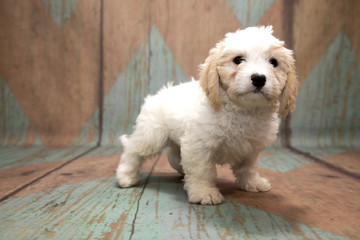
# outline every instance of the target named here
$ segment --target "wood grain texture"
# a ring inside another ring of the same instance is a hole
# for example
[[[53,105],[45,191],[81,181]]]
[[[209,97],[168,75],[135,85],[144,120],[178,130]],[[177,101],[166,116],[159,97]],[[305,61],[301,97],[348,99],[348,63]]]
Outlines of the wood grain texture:
[[[15,2],[6,0],[0,2],[0,26],[2,30],[0,34],[0,50],[1,54],[0,63],[0,72],[31,122],[41,139],[43,144],[54,146],[69,144],[78,134],[97,108],[98,100],[99,62],[100,64],[99,52],[99,26],[100,6],[99,2],[78,1],[76,9],[71,18],[63,27],[59,28],[43,4],[41,0],[36,0],[21,2]],[[58,11],[63,11],[60,5]]]
[[[36,193],[23,197],[12,199],[1,203],[0,218],[2,223],[0,227],[1,239],[29,239],[33,238],[52,239],[68,239],[72,238],[81,239],[92,239],[96,238],[109,239],[118,239],[122,233],[122,239],[127,239],[130,234],[132,221],[136,210],[135,204],[141,193],[141,187],[121,190],[115,186],[113,177],[108,177],[88,182],[62,186],[45,192]]]
[[[273,239],[316,239],[314,238],[324,239],[334,238],[341,239],[347,239],[338,235],[321,230],[315,227],[310,227],[306,225],[256,208],[241,204],[236,201],[228,200],[222,204],[217,206],[207,206],[188,204],[186,195],[183,190],[181,184],[167,180],[152,178],[141,199],[139,207],[138,217],[136,218],[134,239],[167,239],[175,236],[179,239]]]
[[[274,3],[274,0],[256,1],[239,1],[227,0],[228,5],[233,9],[234,13],[241,24],[244,28],[247,27],[254,26],[258,25],[261,19],[264,15]]]
[[[263,152],[261,153],[259,161],[259,167],[262,168],[270,170],[276,172],[280,172],[284,173],[305,165],[310,163],[312,162],[302,156],[297,156],[299,155],[292,154],[290,150],[279,146],[274,144],[274,145],[268,148]]]
[[[272,184],[272,190],[265,193],[249,193],[235,190],[235,186],[231,183],[234,179],[230,177],[228,169],[222,169],[219,174],[220,184],[224,189],[224,194],[226,198],[270,212],[299,222],[347,237],[356,239],[359,234],[358,224],[359,218],[357,213],[360,206],[356,199],[358,198],[360,191],[360,182],[347,176],[325,168],[317,164],[309,164],[295,170],[282,174],[264,170],[261,171],[263,176],[269,179]]]
[[[258,239],[360,239],[359,210],[360,185],[359,180],[360,119],[358,114],[360,78],[360,40],[359,21],[360,1],[354,0],[289,1],[285,0],[198,0],[176,1],[158,0],[148,1],[136,0],[132,1],[38,0],[21,1],[1,0],[0,6],[0,192],[0,239]],[[121,153],[118,136],[124,133],[130,133],[145,96],[154,93],[168,81],[183,82],[198,74],[198,65],[203,62],[211,48],[228,32],[257,24],[274,26],[275,36],[287,41],[287,46],[294,49],[301,86],[296,110],[285,127],[291,137],[286,148],[275,145],[264,152],[259,162],[260,173],[271,181],[273,189],[265,193],[250,193],[238,190],[230,169],[219,165],[217,183],[226,199],[223,204],[216,206],[203,206],[188,203],[181,176],[169,166],[166,153],[145,161],[139,183],[135,188],[123,189],[118,187],[114,175]],[[54,149],[48,146],[62,146]]]
[[[324,99],[326,106],[317,104],[322,101],[312,99],[322,110],[312,114],[319,133],[320,144],[343,145],[354,148],[357,144],[358,117],[352,106],[359,103],[356,92],[359,75],[359,34],[354,27],[360,18],[357,14],[360,4],[355,0],[339,1],[299,1],[290,3],[284,0],[254,1],[192,1],[178,2],[160,0],[142,2],[130,1],[110,1],[87,4],[79,0],[32,0],[22,4],[14,4],[10,1],[1,1],[1,26],[3,30],[0,34],[1,43],[0,79],[2,96],[6,101],[1,102],[1,145],[32,145],[36,144],[57,145],[96,144],[103,128],[104,144],[118,144],[117,136],[125,132],[130,132],[144,96],[155,91],[168,80],[178,82],[197,75],[198,65],[204,61],[210,48],[228,32],[254,24],[274,24],[275,35],[290,42],[296,54],[300,82],[307,82],[306,88],[316,89],[318,84],[322,89],[321,94],[302,89],[298,103],[299,116],[307,115],[307,96],[303,100],[305,94]],[[307,139],[301,133],[301,129],[308,127],[310,123],[291,126],[296,139]],[[340,35],[346,42],[335,55],[329,55]],[[329,82],[320,80],[327,74],[339,80],[329,83],[337,86],[328,91]],[[336,133],[328,135],[330,125]],[[105,91],[99,94],[101,84]],[[98,106],[98,102],[104,102],[104,106]],[[295,116],[295,124],[301,117]],[[351,53],[347,49],[347,45],[351,46]],[[325,115],[320,112],[328,108]],[[121,105],[120,112],[115,105]]]
[[[141,5],[138,10],[141,14],[141,20],[138,14],[130,22],[128,13],[123,13],[123,3],[105,3],[105,46],[111,46],[105,48],[104,99],[104,119],[103,144],[118,145],[117,137],[124,133],[130,133],[145,96],[149,94],[153,94],[169,81],[175,83],[188,81],[190,76],[196,76],[198,71],[198,65],[204,61],[209,51],[217,42],[223,38],[225,33],[242,28],[235,16],[237,9],[231,9],[231,4],[225,1],[192,1],[178,2],[158,0]],[[273,24],[276,28],[275,34],[280,37],[284,37],[283,22],[281,16],[284,10],[282,1],[277,1],[273,5],[271,0],[262,11],[257,12],[257,7],[249,8],[262,24]],[[137,23],[136,27],[131,25],[131,31],[126,33],[128,37],[124,39],[124,28],[130,24]],[[242,9],[248,8],[239,1],[236,6]],[[129,12],[134,6],[128,4]],[[110,18],[120,20],[108,22]],[[119,21],[124,27],[118,26]]]
[[[198,1],[194,0],[178,2],[179,1],[172,1],[156,0],[151,6],[153,24],[157,27],[185,73],[189,77],[193,76],[197,78],[198,72],[198,65],[203,63],[208,54],[209,50],[214,47],[216,43],[222,39],[227,32],[234,31],[243,27],[236,18],[234,13],[225,0],[215,1],[202,0]]]
[[[124,133],[131,134],[135,121],[146,96],[149,94],[154,94],[170,81],[175,85],[188,80],[162,37],[155,26],[153,27],[129,62],[127,67],[120,75],[104,99],[104,110],[103,114],[104,120],[102,143],[104,145],[120,145],[118,137]]]
[[[149,7],[151,3],[150,1],[134,0],[136,1],[124,1],[110,0],[104,2],[104,49],[104,95],[106,95],[111,88],[117,78],[126,67],[131,58],[138,49],[140,44],[146,37],[151,28]]]
[[[352,173],[356,174],[360,176],[360,152],[358,151],[350,150],[345,152],[331,156],[325,159],[325,161],[341,169],[343,169],[351,173]]]
[[[304,82],[308,75],[315,66],[321,57],[327,50],[328,47],[344,25],[345,18],[351,17],[347,15],[346,6],[356,1],[339,1],[333,0],[329,1],[325,0],[318,1],[304,0],[302,1],[296,1],[294,9],[294,18],[293,27],[294,31],[293,35],[294,43],[294,50],[296,55],[297,67],[300,83]]]
[[[360,2],[355,0],[354,0],[347,4],[346,3],[346,7],[347,15],[345,25],[345,32],[347,36],[348,36],[350,40],[352,45],[356,51],[358,59],[360,56],[360,31],[358,31],[357,27],[360,23],[360,17],[358,13],[360,10]]]
[[[24,186],[32,182],[49,172],[58,167],[64,163],[64,161],[57,162],[53,162],[40,164],[36,164],[30,165],[9,169],[0,169],[0,180],[2,184],[0,186],[0,199],[10,194]]]
[[[116,154],[101,157],[82,157],[35,183],[9,199],[0,203],[0,221],[5,224],[0,225],[1,239],[46,238],[54,239],[61,238],[71,238],[92,239],[96,238],[109,239],[128,239],[132,231],[132,223],[137,213],[137,202],[143,193],[143,189],[147,183],[147,174],[143,174],[137,187],[126,189],[119,189],[113,174],[120,155]],[[144,162],[143,171],[149,173],[156,162],[156,157]],[[110,150],[109,149],[97,149],[97,153]],[[12,214],[15,210],[16,214]]]
[[[73,14],[76,10],[77,4],[77,0],[42,0],[42,2],[45,8],[49,11],[51,16],[55,22],[56,22],[59,27],[62,27],[67,24],[67,23],[71,18]]]
[[[251,193],[238,190],[234,182],[235,180],[229,167],[227,166],[217,166],[218,177],[217,181],[220,189],[226,199],[257,208],[284,218],[280,221],[298,222],[330,232],[356,239],[359,234],[358,224],[359,220],[358,212],[360,205],[357,200],[360,193],[360,183],[356,180],[343,174],[337,172],[315,163],[301,166],[285,173],[262,169],[260,171],[263,176],[269,179],[272,184],[272,191],[263,193]],[[149,186],[153,201],[154,202],[155,195],[164,194],[172,199],[170,206],[179,204],[180,200],[186,198],[182,189],[175,187],[177,183],[181,183],[181,176],[172,169],[168,163],[166,158],[161,158],[154,170],[152,175],[159,177],[164,180],[156,180],[155,186],[151,187],[151,180]],[[167,204],[162,202],[160,203],[154,203],[152,207],[143,206],[150,211],[158,211],[158,214],[165,214],[162,207]],[[331,236],[323,233],[318,233],[326,239]],[[286,153],[280,150],[278,157],[283,157]],[[273,231],[282,234],[281,227]],[[294,157],[292,153],[287,152],[288,158]],[[212,215],[211,219],[212,223],[223,220],[214,220]],[[161,217],[158,217],[160,225],[163,225]],[[157,205],[161,207],[161,211],[155,209]],[[238,236],[233,231],[230,236]],[[342,161],[341,155],[337,160]],[[301,236],[308,231],[309,229],[303,232]],[[174,186],[171,190],[169,185]],[[253,219],[256,225],[257,220]],[[201,220],[206,221],[205,217]],[[200,231],[200,234],[206,234]],[[178,212],[175,216],[179,216]],[[311,239],[315,238],[307,236]],[[148,216],[148,213],[143,215]]]
[[[72,147],[53,149],[40,146],[38,147],[4,147],[0,148],[0,179],[1,183],[0,188],[0,199],[6,199],[15,195],[46,176],[50,173],[53,172],[87,152],[91,148],[82,146],[78,147]]]
[[[180,239],[265,239],[347,239],[341,235],[354,239],[358,236],[356,210],[359,206],[356,200],[359,184],[355,185],[351,180],[327,171],[316,165],[308,165],[284,174],[262,169],[261,173],[273,182],[273,190],[267,193],[250,193],[237,190],[228,168],[218,167],[218,183],[227,200],[223,204],[216,206],[204,206],[188,203],[180,175],[170,168],[165,154],[161,155],[159,161],[155,158],[146,160],[139,186],[121,190],[117,185],[115,178],[109,174],[119,156],[119,154],[98,156],[102,152],[110,152],[110,148],[101,148],[91,157],[85,156],[75,161],[46,178],[46,183],[37,182],[38,189],[21,194],[0,203],[1,239],[46,238],[50,239],[67,238],[96,239],[163,239],[175,236]],[[324,174],[338,177],[328,178],[330,184],[324,185]],[[349,198],[338,198],[345,192]],[[345,187],[338,188],[339,184]]]
[[[91,181],[92,180],[107,177],[114,176],[116,168],[120,158],[120,153],[110,154],[105,150],[107,154],[99,155],[99,151],[104,153],[104,149],[99,148],[75,160],[51,173],[45,178],[40,179],[21,191],[13,195],[13,197],[23,196],[38,192],[44,192],[61,186],[83,182]],[[48,168],[52,165],[47,163],[43,164],[33,165],[3,171],[7,174],[4,177],[5,184],[7,180],[6,176],[11,176],[13,177],[9,180],[21,177],[21,174],[15,177],[14,175],[24,169],[31,169],[38,168],[36,169]],[[152,166],[155,164],[156,158],[151,158],[146,161],[142,167],[142,172],[147,175],[151,170]],[[63,162],[59,163],[54,163],[53,166],[57,166]],[[112,151],[116,151],[119,149],[113,147]]]
[[[0,75],[0,117],[0,145],[3,146],[9,145],[16,146],[21,146],[42,145],[41,140],[39,135],[36,131],[33,125],[13,93],[6,82],[4,78]]]
[[[42,146],[24,147],[19,147],[10,146],[6,147],[0,147],[0,169],[7,169],[35,164],[40,164],[50,162],[55,162],[60,161],[69,160],[78,156],[90,149],[90,146],[74,146],[59,148],[51,148]]]
[[[360,62],[347,36],[341,31],[333,41],[299,90],[298,102],[296,111],[292,115],[290,126],[292,130],[292,137],[291,141],[294,146],[300,146],[327,147],[334,146],[352,148],[356,148],[360,147],[360,115],[355,107],[360,103],[360,97],[357,93],[360,86]]]

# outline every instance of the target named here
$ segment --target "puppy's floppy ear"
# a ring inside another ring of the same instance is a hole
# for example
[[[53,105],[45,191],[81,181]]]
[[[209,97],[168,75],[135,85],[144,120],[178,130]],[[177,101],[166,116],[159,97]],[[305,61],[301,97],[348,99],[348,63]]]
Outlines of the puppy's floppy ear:
[[[217,61],[220,49],[220,43],[218,43],[215,48],[214,48],[209,51],[209,55],[206,59],[204,63],[200,65],[200,70],[199,79],[200,85],[206,94],[209,100],[212,107],[215,111],[218,111],[221,107],[221,102],[219,81],[220,81],[217,69]]]
[[[298,91],[298,82],[296,77],[295,68],[295,61],[291,56],[291,60],[289,62],[287,77],[287,80],[280,99],[280,105],[279,112],[282,116],[286,116],[290,113],[294,111],[296,106],[295,103]]]

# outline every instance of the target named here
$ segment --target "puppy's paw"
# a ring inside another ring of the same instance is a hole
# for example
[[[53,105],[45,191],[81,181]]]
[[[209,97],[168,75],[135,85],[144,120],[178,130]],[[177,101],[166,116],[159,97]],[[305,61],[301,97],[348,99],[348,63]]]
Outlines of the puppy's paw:
[[[267,179],[259,177],[256,178],[238,183],[238,185],[240,188],[240,189],[251,192],[263,192],[271,190],[271,185]]]
[[[131,173],[123,171],[122,171],[118,169],[116,175],[117,180],[120,187],[124,188],[131,187],[137,184],[138,182],[138,174]]]
[[[194,189],[189,188],[188,193],[189,201],[192,203],[199,203],[203,205],[213,205],[220,204],[224,199],[223,195],[221,194],[217,188],[212,188],[206,187],[202,188],[196,187],[198,188]]]

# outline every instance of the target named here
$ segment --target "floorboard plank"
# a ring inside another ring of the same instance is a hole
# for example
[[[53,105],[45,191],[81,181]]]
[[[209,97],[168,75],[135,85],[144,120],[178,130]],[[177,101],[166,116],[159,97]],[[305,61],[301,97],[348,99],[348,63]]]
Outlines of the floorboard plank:
[[[0,203],[0,239],[30,239],[37,238],[62,239],[66,238],[83,239],[166,239],[173,238],[184,239],[347,239],[341,236],[356,239],[360,234],[358,224],[359,220],[358,211],[360,207],[357,200],[360,192],[360,184],[353,179],[314,163],[307,163],[284,172],[265,169],[260,169],[261,174],[269,179],[273,185],[273,189],[266,193],[248,193],[237,189],[230,169],[225,166],[218,166],[218,184],[227,201],[217,206],[203,206],[189,203],[183,187],[182,176],[169,166],[166,153],[145,161],[138,186],[126,189],[118,188],[114,174],[121,153],[117,147],[100,147],[60,168],[6,200]],[[297,158],[290,152],[283,149],[271,150],[271,158]],[[15,169],[20,174],[22,168]]]
[[[138,201],[141,197],[148,178],[148,174],[156,162],[157,157],[152,158],[145,161],[139,183],[136,187],[124,189],[118,187],[114,174],[120,155],[115,149],[107,148],[102,148],[83,156],[28,187],[14,196],[0,203],[0,222],[5,223],[0,225],[1,239],[34,239],[38,238],[61,239],[128,239],[132,234],[134,218],[137,214]],[[110,155],[97,155],[106,153]]]
[[[360,236],[360,229],[358,223],[360,219],[357,213],[360,209],[360,204],[357,200],[360,195],[360,183],[352,178],[305,159],[306,164],[300,165],[292,170],[283,172],[281,166],[271,169],[278,169],[278,171],[273,171],[266,169],[260,169],[260,173],[265,177],[269,179],[273,187],[270,192],[262,193],[251,193],[238,190],[234,183],[235,179],[230,168],[226,165],[217,167],[218,175],[218,183],[220,190],[224,195],[226,199],[262,210],[282,217],[287,220],[300,223],[340,235],[356,239],[356,236]],[[165,155],[156,166],[152,175],[157,176],[168,181],[167,184],[175,182],[181,185],[181,176],[169,166]],[[272,159],[283,158],[283,160],[299,158],[302,156],[296,156],[287,149],[270,150]],[[259,161],[265,161],[268,159],[264,158]],[[174,197],[170,202],[178,198]],[[147,188],[151,188],[151,183]],[[156,204],[162,206],[160,202]],[[168,192],[167,189],[162,192]]]
[[[273,145],[265,150],[265,151],[261,153],[259,163],[259,167],[270,170],[276,172],[282,172],[284,173],[313,162],[308,159],[304,158],[303,156],[294,154],[288,149],[277,145]]]
[[[91,147],[76,147],[56,148],[40,147],[37,146],[33,147],[4,147],[0,148],[0,180],[2,184],[0,186],[0,199],[3,199],[27,185],[30,184],[48,173],[73,160],[90,150],[91,150]]]
[[[127,238],[131,232],[131,226],[136,208],[136,202],[140,195],[142,188],[142,184],[135,188],[124,189],[120,189],[116,186],[114,177],[106,177],[86,182],[84,182],[62,186],[43,192],[34,193],[26,196],[8,199],[0,204],[0,219],[2,223],[0,227],[1,239],[34,239],[38,238],[43,239],[47,238],[56,239],[92,239],[96,238],[111,239],[118,239],[117,237],[121,235],[123,239]]]
[[[58,161],[60,162],[55,162],[40,164],[36,164],[20,167],[8,169],[0,169],[0,180],[2,184],[0,186],[0,199],[8,195],[16,190],[21,187],[35,180],[49,172],[58,167],[67,161]]]
[[[174,175],[174,179],[153,176],[150,180],[141,199],[139,211],[136,219],[135,232],[132,239],[170,239],[176,237],[176,239],[346,239],[346,238],[333,233],[328,232],[275,214],[231,200],[227,200],[222,204],[215,206],[207,206],[191,204],[188,201],[181,182]]]
[[[68,160],[80,155],[93,147],[94,146],[73,146],[57,148],[41,146],[23,147],[0,147],[0,169],[6,169],[18,167],[35,164],[40,164],[50,162],[54,162]]]
[[[350,150],[342,153],[331,156],[325,159],[325,161],[333,165],[346,171],[357,175],[360,176],[360,151]]]
[[[116,148],[99,148],[79,158],[60,169],[52,173],[48,176],[40,180],[35,184],[33,184],[15,195],[15,197],[28,195],[28,194],[50,190],[60,186],[82,182],[86,182],[95,179],[106,177],[114,176],[116,168],[120,158],[120,154]],[[155,158],[153,158],[145,161],[142,167],[142,173],[149,173],[152,167],[155,163]]]

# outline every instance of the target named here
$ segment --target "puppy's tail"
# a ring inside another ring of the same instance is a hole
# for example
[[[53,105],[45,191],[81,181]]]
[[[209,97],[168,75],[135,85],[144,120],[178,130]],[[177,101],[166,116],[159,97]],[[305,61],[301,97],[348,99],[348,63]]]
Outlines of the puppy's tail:
[[[122,135],[119,137],[119,138],[124,148],[125,146],[126,148],[128,141],[128,135],[126,134]]]

